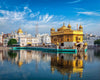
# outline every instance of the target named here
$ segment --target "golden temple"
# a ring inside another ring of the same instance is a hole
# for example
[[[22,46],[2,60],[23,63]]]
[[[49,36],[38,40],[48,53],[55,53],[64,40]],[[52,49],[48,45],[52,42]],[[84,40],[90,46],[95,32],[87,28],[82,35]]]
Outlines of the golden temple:
[[[51,43],[55,44],[60,43],[61,46],[63,46],[67,44],[67,46],[70,46],[71,47],[75,45],[75,43],[82,44],[83,42],[83,28],[81,24],[79,27],[80,28],[76,30],[72,30],[71,27],[71,26],[72,25],[68,24],[67,28],[63,22],[63,26],[62,27],[57,29],[57,30],[56,32],[54,28],[51,28]],[[67,43],[66,44],[66,42],[67,42]]]

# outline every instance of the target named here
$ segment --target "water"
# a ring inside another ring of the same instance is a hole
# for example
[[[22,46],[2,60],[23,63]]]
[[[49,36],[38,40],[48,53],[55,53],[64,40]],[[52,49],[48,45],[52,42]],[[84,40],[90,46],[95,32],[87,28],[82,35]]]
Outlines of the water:
[[[50,53],[38,51],[26,50],[9,51],[5,50],[0,50],[0,80],[100,80],[100,52],[98,49],[97,51],[93,50],[88,50],[88,52],[86,53],[78,53],[78,55],[72,54],[64,54],[60,53],[58,54],[54,53]]]

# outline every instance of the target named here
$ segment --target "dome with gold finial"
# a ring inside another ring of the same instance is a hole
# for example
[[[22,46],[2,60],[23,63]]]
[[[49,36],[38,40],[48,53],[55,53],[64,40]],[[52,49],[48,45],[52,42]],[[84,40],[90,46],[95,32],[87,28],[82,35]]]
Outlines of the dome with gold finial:
[[[51,28],[51,31],[55,31],[55,28]]]
[[[18,33],[23,33],[22,29],[20,27],[17,32]]]
[[[88,45],[85,41],[84,45],[87,46]]]
[[[76,46],[77,46],[77,43],[73,44]]]
[[[72,25],[68,24],[68,28],[71,28],[71,26]]]
[[[63,26],[57,30],[59,31],[68,29],[65,25],[65,23],[63,23]]]
[[[83,29],[82,24],[81,26],[80,24],[79,29]]]

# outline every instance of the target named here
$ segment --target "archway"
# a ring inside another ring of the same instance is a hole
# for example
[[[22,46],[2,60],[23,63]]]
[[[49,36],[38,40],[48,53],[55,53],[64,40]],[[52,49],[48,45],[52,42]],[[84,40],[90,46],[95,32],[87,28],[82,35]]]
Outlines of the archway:
[[[81,44],[78,44],[77,47],[80,48]]]
[[[27,44],[27,46],[32,46],[32,44]]]

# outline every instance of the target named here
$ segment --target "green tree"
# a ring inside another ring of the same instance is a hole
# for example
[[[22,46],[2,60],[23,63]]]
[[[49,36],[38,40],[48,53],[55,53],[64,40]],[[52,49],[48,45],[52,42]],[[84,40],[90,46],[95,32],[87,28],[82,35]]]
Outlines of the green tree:
[[[98,39],[94,41],[94,44],[100,44],[100,39]]]
[[[8,51],[8,55],[9,55],[11,59],[16,58],[17,54],[17,53],[12,51]]]
[[[8,42],[8,46],[10,46],[14,44],[17,44],[17,40],[15,39],[10,39]]]

